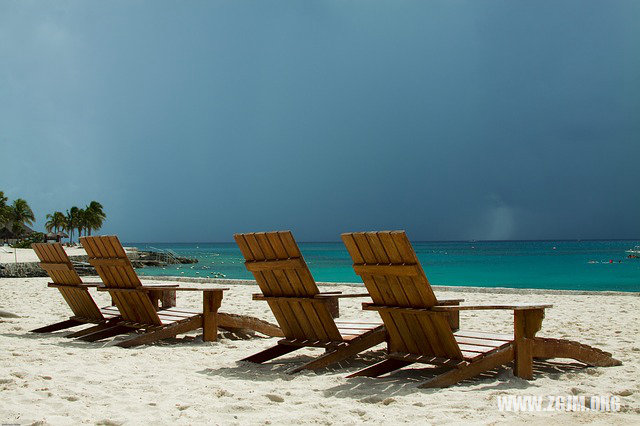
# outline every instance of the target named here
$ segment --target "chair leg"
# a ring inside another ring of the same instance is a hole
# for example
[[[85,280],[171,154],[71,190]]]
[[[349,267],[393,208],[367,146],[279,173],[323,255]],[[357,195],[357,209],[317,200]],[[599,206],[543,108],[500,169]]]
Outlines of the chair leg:
[[[94,332],[90,334],[84,335],[77,340],[89,342],[94,342],[96,341],[132,331],[132,329],[124,326],[116,325],[111,325],[111,326]]]
[[[246,329],[256,331],[271,337],[284,337],[284,334],[278,326],[257,318],[245,315],[233,314],[218,312],[217,316],[218,318],[218,327],[222,328],[241,329]]]
[[[412,364],[412,362],[398,360],[396,359],[387,359],[381,362],[380,362],[351,374],[345,377],[349,378],[362,376],[369,377],[378,377],[382,375],[390,372],[404,367],[408,365]]]
[[[515,376],[527,380],[531,380],[533,377],[533,339],[529,338],[522,338],[514,342],[515,348],[515,355],[513,371]]]
[[[60,322],[56,323],[46,326],[32,330],[30,332],[37,333],[45,333],[57,331],[80,325],[86,323],[79,321],[70,319]]]
[[[218,320],[217,312],[221,304],[223,294],[223,290],[218,290],[214,291],[203,291],[203,313],[202,318],[203,340],[208,342],[217,340]]]
[[[573,341],[561,339],[541,338],[535,338],[533,341],[533,357],[539,359],[564,358],[574,359],[587,365],[604,367],[621,365],[622,362],[612,357],[611,353],[606,352],[596,348]]]
[[[301,348],[302,347],[279,344],[275,346],[267,349],[243,359],[240,361],[247,361],[255,363],[262,363],[286,354],[292,352]]]
[[[117,344],[117,346],[125,348],[141,345],[176,336],[178,334],[185,333],[203,327],[202,315],[198,315],[181,322],[174,323],[136,336]]]
[[[107,322],[100,324],[69,334],[64,337],[69,338],[79,338],[96,332],[101,331],[107,328],[113,327],[115,324]]]
[[[418,386],[420,388],[441,388],[450,386],[463,380],[471,378],[484,372],[505,364],[514,360],[514,348],[511,346],[501,349],[467,365],[462,367],[453,369],[441,374]]]
[[[322,355],[311,361],[288,371],[288,373],[296,373],[302,370],[307,369],[312,370],[325,367],[353,356],[363,351],[383,342],[387,333],[383,327],[379,327],[357,337],[344,346],[338,348]]]

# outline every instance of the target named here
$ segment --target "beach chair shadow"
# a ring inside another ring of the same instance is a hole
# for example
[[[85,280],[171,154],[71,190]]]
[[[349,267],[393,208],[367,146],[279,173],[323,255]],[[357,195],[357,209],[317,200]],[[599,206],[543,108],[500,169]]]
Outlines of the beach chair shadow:
[[[234,367],[228,367],[208,368],[197,373],[213,376],[218,376],[230,379],[245,379],[250,376],[252,380],[269,381],[277,379],[282,380],[290,380],[296,377],[289,373],[302,362],[311,362],[317,357],[312,353],[305,353],[293,358],[281,358],[269,363],[264,363],[259,365],[246,361],[238,361]],[[384,357],[384,351],[381,349],[373,349],[336,362],[324,367],[312,370],[302,370],[308,374],[320,374],[343,373],[344,370],[350,370],[354,371],[372,363],[381,361]]]
[[[446,367],[433,366],[428,368],[413,368],[399,370],[392,375],[387,375],[373,379],[365,376],[358,376],[338,385],[324,390],[324,394],[328,397],[347,398],[359,400],[363,398],[383,399],[391,397],[412,394],[416,392],[416,386],[434,379],[450,370]],[[488,370],[484,371],[473,377],[459,381],[456,385],[461,388],[470,387],[484,391],[499,390],[504,391],[530,388],[529,382],[513,375],[512,363],[510,363]],[[534,360],[533,367],[535,373],[556,376],[560,380],[563,375],[592,368],[576,362],[559,363],[539,360]],[[438,392],[438,388],[423,388],[419,391],[428,394]],[[367,402],[377,402],[371,400]]]

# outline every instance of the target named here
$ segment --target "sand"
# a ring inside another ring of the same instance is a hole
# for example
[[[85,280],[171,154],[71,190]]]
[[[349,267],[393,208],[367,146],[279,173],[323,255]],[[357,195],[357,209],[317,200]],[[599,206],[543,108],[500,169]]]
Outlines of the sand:
[[[34,250],[29,248],[21,248],[15,249],[7,245],[0,246],[0,264],[5,263],[25,263],[40,262]],[[64,249],[68,256],[72,257],[75,256],[86,256],[86,252],[83,247],[78,245],[79,246],[66,247],[65,245]],[[125,251],[129,252],[137,249],[130,247],[125,247]]]
[[[24,263],[39,262],[39,260],[33,249],[25,248],[21,248],[15,249],[7,245],[3,246],[0,246],[0,263]],[[86,256],[85,250],[80,246],[75,246],[73,247],[65,247],[65,251],[68,256]]]
[[[624,363],[620,367],[588,368],[570,364],[536,363],[535,380],[527,381],[514,377],[509,368],[444,390],[418,389],[417,385],[433,374],[427,369],[410,367],[385,378],[344,379],[346,375],[382,358],[382,345],[336,367],[293,375],[286,374],[287,369],[309,359],[321,350],[302,350],[265,365],[241,364],[237,360],[275,344],[277,339],[260,337],[245,340],[223,332],[217,342],[205,343],[194,333],[152,345],[130,349],[114,348],[112,340],[105,343],[84,343],[65,339],[66,331],[38,336],[27,331],[69,317],[69,309],[57,291],[46,287],[46,278],[0,279],[0,311],[16,314],[19,318],[0,317],[0,423],[31,424],[196,424],[391,423],[511,423],[526,421],[541,424],[565,422],[620,424],[640,422],[640,309],[640,298],[636,295],[509,294],[442,291],[440,297],[462,297],[473,303],[541,302],[555,304],[547,313],[540,336],[574,339],[610,352]],[[504,395],[531,395],[545,397],[553,395],[619,395],[622,409],[615,413],[577,412],[499,412],[496,398]],[[251,300],[250,295],[257,287],[248,285],[232,285],[223,300],[222,311],[250,314],[274,321],[266,303]],[[464,328],[510,332],[512,325],[511,312],[480,311],[475,313],[463,312],[461,319]],[[360,299],[342,299],[341,304],[342,319],[366,318],[376,320],[375,312],[363,312],[359,308]],[[195,307],[201,306],[201,293],[178,292],[178,306]],[[102,306],[108,304],[108,295],[95,292],[95,297]],[[345,285],[331,288],[348,292],[358,292],[362,289]]]

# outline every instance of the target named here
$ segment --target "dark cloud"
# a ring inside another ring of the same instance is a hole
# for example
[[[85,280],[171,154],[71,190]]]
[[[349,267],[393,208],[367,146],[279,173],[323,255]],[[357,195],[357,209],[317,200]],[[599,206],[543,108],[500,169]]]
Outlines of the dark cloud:
[[[368,3],[335,1],[309,2],[100,2],[62,1],[44,7],[38,2],[0,2],[0,145],[0,191],[29,199],[42,226],[45,213],[96,199],[102,201],[110,217],[103,231],[120,234],[124,240],[229,241],[233,232],[290,228],[304,240],[336,240],[341,231],[406,228],[414,239],[636,238],[640,235],[640,120],[640,2],[618,1],[489,2],[481,1],[382,2]]]

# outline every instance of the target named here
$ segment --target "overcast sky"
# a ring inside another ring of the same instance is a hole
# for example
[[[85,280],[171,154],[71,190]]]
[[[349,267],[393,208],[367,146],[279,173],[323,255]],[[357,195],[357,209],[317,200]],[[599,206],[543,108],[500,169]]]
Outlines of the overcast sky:
[[[609,238],[640,238],[640,1],[398,1],[76,1],[36,2],[0,0],[0,187],[10,199],[25,197],[37,216],[36,229],[43,229],[46,213],[99,200],[109,216],[101,233],[119,234],[123,241],[231,241],[233,232],[292,229],[300,241],[338,240],[341,231],[406,229],[414,240]]]

